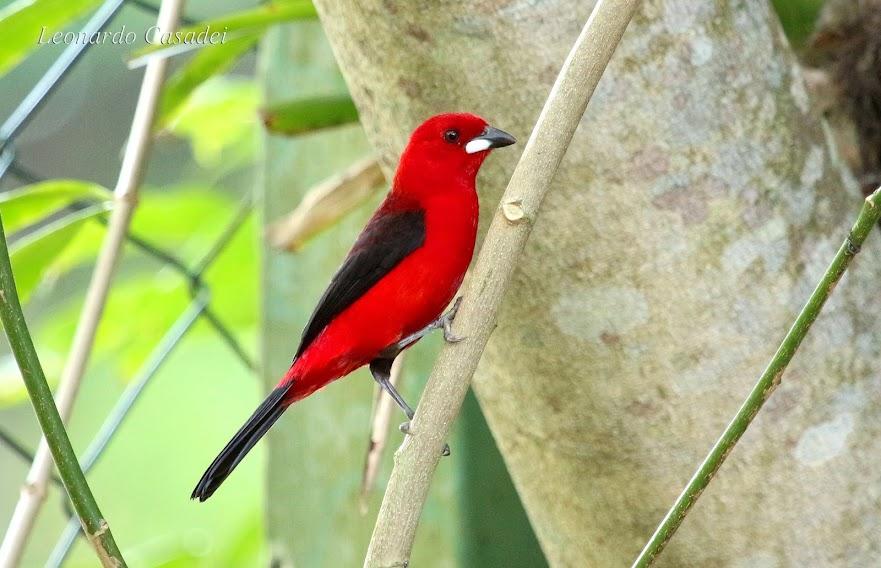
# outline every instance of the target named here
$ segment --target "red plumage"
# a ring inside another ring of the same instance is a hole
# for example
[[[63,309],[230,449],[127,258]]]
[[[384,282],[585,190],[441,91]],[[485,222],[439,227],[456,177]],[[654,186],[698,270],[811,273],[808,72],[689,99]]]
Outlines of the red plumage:
[[[513,143],[512,136],[488,126],[482,118],[469,114],[442,114],[427,120],[415,130],[400,160],[390,193],[369,221],[325,293],[308,324],[293,364],[274,390],[206,471],[192,495],[205,501],[288,406],[356,369],[384,358],[389,362],[398,354],[395,345],[435,321],[457,292],[473,255],[479,211],[475,182],[478,170],[491,149]]]

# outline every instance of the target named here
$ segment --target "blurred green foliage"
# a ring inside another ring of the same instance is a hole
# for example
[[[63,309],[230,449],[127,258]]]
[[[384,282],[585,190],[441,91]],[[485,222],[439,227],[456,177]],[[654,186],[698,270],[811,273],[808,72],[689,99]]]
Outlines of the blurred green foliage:
[[[349,94],[325,96],[307,97],[270,105],[262,109],[263,122],[268,131],[279,134],[294,135],[340,125],[358,122],[358,112]]]
[[[262,388],[208,325],[198,324],[154,379],[90,478],[105,515],[125,534],[119,541],[132,566],[265,566],[262,513],[261,448],[236,473],[238,482],[213,498],[224,514],[192,503],[188,497],[193,485],[229,431],[217,431],[217,439],[206,440],[206,424],[235,424],[243,408],[256,404]],[[131,232],[193,265],[206,253],[239,209],[242,193],[251,191],[250,179],[257,148],[259,92],[253,80],[238,74],[223,78],[247,50],[243,48],[232,62],[203,64],[210,57],[201,51],[179,68],[178,99],[169,111],[166,131],[157,141],[151,170],[161,175],[148,174]],[[44,367],[51,381],[56,383],[75,329],[84,294],[106,228],[95,217],[106,217],[110,191],[85,180],[53,180],[0,193],[0,214],[11,231],[20,234],[12,246],[16,279],[29,300],[26,311]],[[131,244],[126,244],[70,430],[77,451],[82,451],[123,389],[189,301],[189,283],[184,277]],[[212,293],[212,308],[252,355],[256,352],[258,229],[250,218],[203,276]],[[33,448],[39,432],[13,359],[0,354],[0,425]],[[42,566],[63,527],[59,493],[54,490],[27,551],[24,566]],[[0,446],[0,469],[4,470],[0,512],[5,526],[27,466]],[[66,566],[95,566],[94,553],[80,541]],[[163,180],[161,160],[176,159],[182,148],[183,168],[175,181]],[[128,124],[120,123],[117,129],[123,144]],[[18,154],[27,156],[27,145],[22,144]],[[130,105],[136,93],[119,102]]]
[[[18,0],[0,9],[0,77],[26,57],[30,52],[39,46],[39,37],[48,38],[79,16],[100,3],[100,0]]]
[[[53,180],[22,187],[17,189],[0,193],[0,207],[7,232],[11,235],[28,225],[37,221],[47,216],[55,210],[79,200],[100,200],[107,201],[111,198],[111,194],[107,189],[100,186],[86,181],[74,180]]]
[[[212,31],[228,34],[228,38],[232,39],[265,31],[269,27],[280,23],[313,19],[318,16],[310,0],[281,0],[276,2],[269,2],[257,7],[233,13],[216,19],[204,20],[192,25],[181,27],[179,32],[167,42],[161,43],[154,43],[133,53],[134,58],[156,52],[165,50],[182,42],[188,34],[198,34],[205,31],[207,26]]]
[[[243,167],[254,163],[257,142],[255,124],[259,95],[254,81],[216,77],[206,82],[192,94],[168,126],[169,131],[176,135],[189,139],[196,160],[202,167],[227,169]]]
[[[104,188],[92,183],[75,180],[54,180],[0,193],[0,208],[10,241],[10,253],[19,294],[23,302],[27,302],[32,292],[42,278],[57,275],[58,266],[54,263],[76,240],[76,236],[87,220],[107,210],[110,193]],[[84,203],[84,207],[53,219],[52,214],[76,203]],[[37,223],[43,219],[49,219],[43,223]]]
[[[159,111],[159,116],[155,125],[157,129],[163,129],[174,119],[180,109],[195,90],[207,80],[226,71],[235,64],[242,55],[254,47],[259,39],[260,33],[251,32],[224,43],[204,47],[167,80],[163,90]]]

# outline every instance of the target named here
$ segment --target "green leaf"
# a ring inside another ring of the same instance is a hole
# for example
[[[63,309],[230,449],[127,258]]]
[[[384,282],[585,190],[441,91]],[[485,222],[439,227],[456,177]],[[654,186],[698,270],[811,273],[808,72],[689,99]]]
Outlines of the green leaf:
[[[157,130],[166,128],[196,89],[210,78],[226,71],[245,53],[255,45],[259,38],[259,34],[252,32],[224,43],[205,47],[176,72],[166,83],[163,92],[156,126]]]
[[[106,232],[106,227],[104,223],[93,222],[82,224],[70,242],[54,260],[47,272],[48,278],[57,278],[86,263],[93,263],[99,254]]]
[[[152,187],[142,192],[140,203],[131,224],[131,233],[147,240],[152,244],[173,252],[187,262],[195,262],[209,249],[229,218],[234,214],[234,204],[229,197],[219,190],[202,186],[179,185],[160,189]]]
[[[316,18],[317,14],[311,1],[298,0],[286,2],[273,2],[251,9],[241,11],[213,20],[208,20],[182,28],[172,36],[153,39],[147,47],[135,51],[128,66],[138,66],[149,56],[168,50],[173,54],[179,51],[180,44],[193,45],[197,48],[211,44],[199,38],[199,34],[207,35],[216,32],[226,35],[219,41],[225,42],[248,33],[261,32],[272,25],[285,22]]]
[[[201,85],[187,100],[168,127],[172,133],[189,139],[197,162],[205,168],[228,168],[251,162],[256,150],[256,133],[257,123],[255,119],[259,97],[256,85],[252,81],[236,80],[218,76]]]
[[[86,220],[106,211],[109,206],[105,203],[99,203],[63,216],[41,226],[10,246],[10,255],[17,288],[22,302],[26,302],[45,274],[65,249],[71,244]]]
[[[334,95],[330,96],[298,99],[268,106],[261,111],[264,124],[270,132],[292,136],[329,127],[358,122],[358,113],[353,101],[348,95]]]
[[[0,212],[6,232],[11,235],[15,232],[47,216],[65,206],[78,201],[106,201],[112,197],[111,192],[100,185],[80,180],[58,179],[30,185],[0,193]]]
[[[98,4],[100,0],[18,0],[0,10],[0,77],[25,58],[30,51],[40,46],[40,38],[48,39],[56,32],[86,11]]]
[[[85,181],[60,179],[43,182],[0,193],[0,215],[11,238],[10,250],[14,274],[22,301],[26,302],[32,292],[51,269],[56,277],[70,269],[73,265],[69,261],[62,266],[55,264],[73,242],[80,242],[77,237],[85,221],[109,209],[111,193],[100,185]],[[63,216],[58,216],[59,211],[72,203],[85,203],[86,207],[76,210],[63,212]]]

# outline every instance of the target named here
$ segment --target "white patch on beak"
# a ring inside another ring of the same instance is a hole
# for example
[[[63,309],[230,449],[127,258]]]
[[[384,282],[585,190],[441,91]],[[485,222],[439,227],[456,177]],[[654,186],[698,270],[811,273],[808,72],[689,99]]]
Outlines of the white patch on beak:
[[[490,140],[483,138],[476,138],[471,140],[466,144],[465,149],[466,153],[471,154],[486,150],[492,147],[492,143]]]

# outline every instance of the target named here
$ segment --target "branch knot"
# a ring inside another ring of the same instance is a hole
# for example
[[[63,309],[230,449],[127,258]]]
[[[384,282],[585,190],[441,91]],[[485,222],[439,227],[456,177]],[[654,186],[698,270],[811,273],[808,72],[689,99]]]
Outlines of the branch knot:
[[[860,252],[861,246],[854,241],[852,233],[849,233],[845,241],[846,255],[854,256]]]

